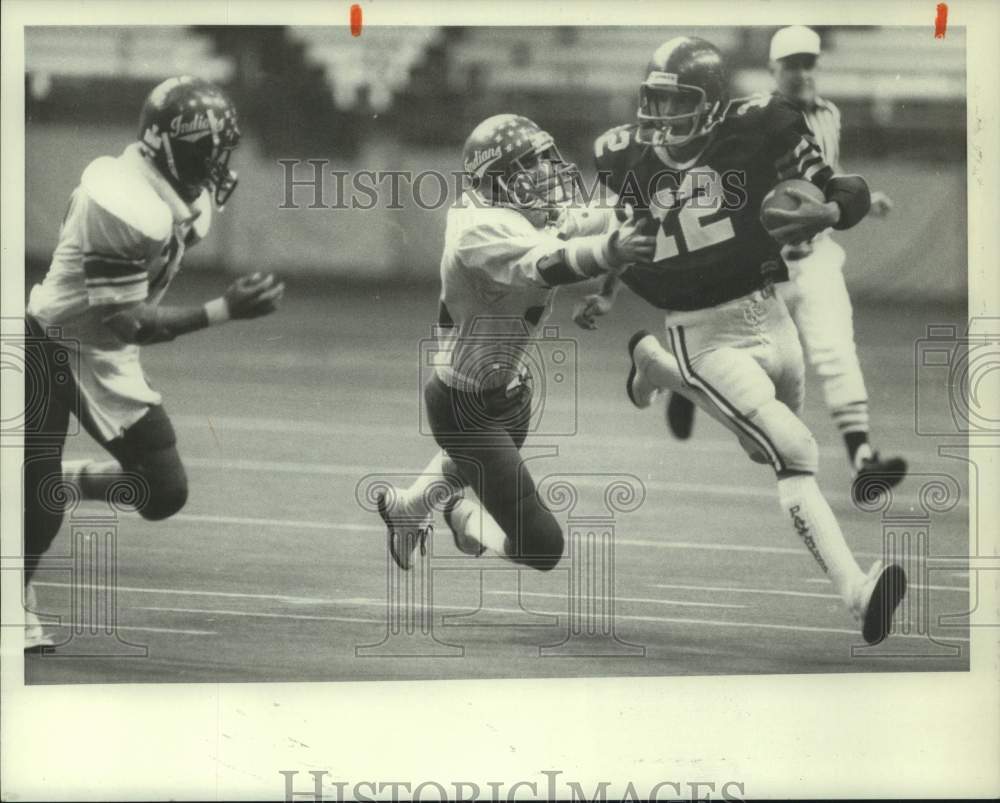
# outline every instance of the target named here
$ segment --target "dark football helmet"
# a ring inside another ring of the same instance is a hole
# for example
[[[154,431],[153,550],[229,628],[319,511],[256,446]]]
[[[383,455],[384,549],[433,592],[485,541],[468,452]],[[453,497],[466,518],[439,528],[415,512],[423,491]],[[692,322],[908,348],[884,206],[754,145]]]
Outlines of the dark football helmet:
[[[227,166],[240,137],[235,107],[223,91],[213,84],[191,76],[169,78],[153,89],[144,104],[140,115],[138,137],[146,154],[183,199],[189,203],[197,199],[204,187],[210,190],[218,207],[222,208],[237,186],[237,174]]]
[[[488,203],[520,209],[553,209],[568,203],[573,199],[578,173],[576,165],[567,161],[561,156],[552,136],[528,118],[512,114],[501,114],[485,119],[468,136],[463,149],[464,169],[471,179],[472,186]]]
[[[708,41],[695,37],[677,37],[666,42],[655,51],[648,65],[646,78],[640,87],[637,140],[645,144],[672,146],[682,145],[707,134],[725,118],[729,100],[728,78],[724,60],[719,50]]]

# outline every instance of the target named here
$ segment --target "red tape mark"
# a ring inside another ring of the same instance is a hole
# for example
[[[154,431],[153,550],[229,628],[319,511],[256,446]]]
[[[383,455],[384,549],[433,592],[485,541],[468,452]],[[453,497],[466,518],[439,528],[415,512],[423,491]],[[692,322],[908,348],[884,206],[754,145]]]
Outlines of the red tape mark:
[[[350,21],[351,35],[357,37],[361,35],[362,29],[362,10],[359,4],[352,4],[350,8]]]
[[[938,3],[936,9],[935,32],[934,37],[940,39],[945,37],[947,28],[948,6],[946,3]]]

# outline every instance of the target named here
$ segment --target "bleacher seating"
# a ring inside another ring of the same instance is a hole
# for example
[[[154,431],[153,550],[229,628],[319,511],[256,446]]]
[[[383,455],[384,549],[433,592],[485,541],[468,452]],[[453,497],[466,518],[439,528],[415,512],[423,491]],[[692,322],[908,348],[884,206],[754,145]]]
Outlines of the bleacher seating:
[[[820,81],[823,94],[833,99],[867,98],[882,104],[909,101],[951,101],[965,96],[965,53],[964,30],[959,28],[949,31],[948,38],[937,40],[922,28],[867,28],[858,30],[836,29],[829,33],[820,62]],[[737,75],[737,89],[741,92],[760,91],[771,87],[770,77],[763,65],[759,68],[743,71]]]
[[[289,33],[304,42],[308,59],[323,67],[337,107],[344,110],[356,108],[361,93],[367,93],[367,105],[374,111],[384,111],[390,107],[394,94],[406,86],[413,68],[418,64],[429,47],[441,38],[441,28],[382,26],[365,26],[362,36],[352,37],[343,27],[293,27]]]
[[[472,75],[481,89],[526,90],[579,88],[594,92],[633,94],[648,58],[659,44],[678,34],[701,35],[713,42],[738,66],[743,60],[741,29],[724,27],[708,29],[579,27],[564,29],[510,27],[471,29],[452,47],[450,81],[458,88],[466,87]],[[834,29],[827,37],[821,64],[823,92],[833,98],[872,97],[899,99],[949,100],[965,96],[964,30],[955,28],[946,39],[937,40],[926,29],[908,28]],[[738,94],[771,89],[771,80],[764,63],[754,68],[737,70],[734,82]]]
[[[25,40],[26,72],[35,78],[32,86],[43,87],[53,78],[88,78],[129,79],[151,82],[174,75],[192,73],[208,80],[225,82],[234,74],[233,61],[215,55],[210,37],[193,33],[188,29],[171,26],[144,26],[122,27],[94,26],[35,26],[26,29]]]
[[[581,87],[590,92],[633,93],[647,60],[656,47],[674,36],[698,31],[694,29],[638,27],[583,27],[561,29],[513,27],[467,29],[463,38],[453,44],[450,77],[451,84],[459,88],[466,86],[471,75],[478,75],[484,89],[542,89],[548,87],[555,91]],[[738,29],[718,28],[711,31],[711,38],[722,50],[732,50],[739,43]]]

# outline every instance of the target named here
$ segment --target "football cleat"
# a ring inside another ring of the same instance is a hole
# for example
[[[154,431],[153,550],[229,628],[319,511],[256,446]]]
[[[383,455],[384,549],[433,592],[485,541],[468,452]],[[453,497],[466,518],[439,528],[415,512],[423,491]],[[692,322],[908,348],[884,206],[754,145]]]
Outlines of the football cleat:
[[[461,499],[461,498],[450,500],[443,512],[444,518],[452,533],[455,544],[459,551],[467,555],[478,557],[487,551],[487,547],[475,539],[465,534],[460,527],[456,527],[456,523],[453,517],[453,512],[455,507]]]
[[[891,630],[894,612],[905,595],[907,584],[906,574],[900,566],[892,564],[884,568],[882,561],[876,561],[870,569],[865,580],[858,589],[854,610],[855,616],[862,622],[862,636],[869,645],[876,645],[885,639]]]
[[[644,380],[643,376],[636,365],[635,350],[642,341],[649,337],[656,338],[646,330],[640,330],[633,335],[628,344],[628,351],[631,363],[630,370],[626,382],[626,392],[629,399],[636,408],[643,409],[649,407],[658,392],[658,388],[649,386]]]
[[[389,511],[385,492],[380,492],[377,498],[378,512],[386,525],[389,551],[396,564],[403,570],[409,570],[413,564],[413,556],[418,547],[422,556],[426,554],[426,540],[433,532],[433,517],[429,514],[422,519],[410,518],[394,518]]]
[[[896,486],[905,478],[908,468],[907,462],[902,457],[893,457],[882,460],[877,452],[873,452],[870,457],[864,458],[860,461],[860,467],[856,472],[852,482],[851,491],[852,499],[856,506],[863,506],[874,501],[883,488],[892,488]]]
[[[685,440],[689,438],[692,432],[695,412],[695,405],[691,400],[679,393],[671,393],[666,409],[666,419],[668,427],[673,435],[680,440]]]
[[[52,637],[46,634],[42,624],[34,610],[37,606],[34,588],[29,583],[25,589],[24,609],[25,615],[24,651],[38,650],[45,646],[50,646],[55,643]]]

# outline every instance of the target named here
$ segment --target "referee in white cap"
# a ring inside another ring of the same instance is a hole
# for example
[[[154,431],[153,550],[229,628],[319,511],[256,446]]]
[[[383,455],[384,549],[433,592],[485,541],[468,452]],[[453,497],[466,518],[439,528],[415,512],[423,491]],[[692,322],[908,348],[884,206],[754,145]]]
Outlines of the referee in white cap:
[[[827,406],[845,442],[852,469],[856,478],[873,473],[884,475],[888,484],[895,485],[904,477],[908,466],[901,457],[881,459],[869,442],[868,397],[854,342],[853,313],[843,274],[845,252],[826,231],[818,235],[809,243],[784,248],[782,254],[789,268],[790,281],[779,284],[778,288],[797,325],[807,360],[819,378]],[[770,47],[770,69],[776,83],[776,91],[799,107],[826,161],[837,173],[841,173],[839,161],[841,117],[836,105],[816,95],[815,72],[821,50],[819,34],[807,27],[793,26],[780,29],[773,35]],[[892,207],[891,200],[883,192],[871,192],[871,216],[884,217]],[[861,486],[854,482],[856,495]]]

